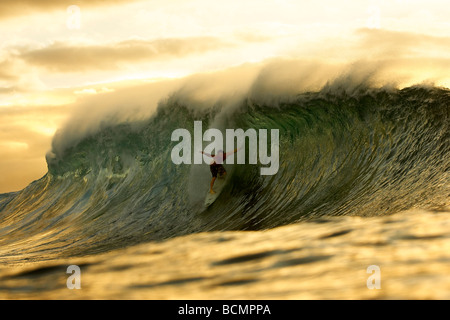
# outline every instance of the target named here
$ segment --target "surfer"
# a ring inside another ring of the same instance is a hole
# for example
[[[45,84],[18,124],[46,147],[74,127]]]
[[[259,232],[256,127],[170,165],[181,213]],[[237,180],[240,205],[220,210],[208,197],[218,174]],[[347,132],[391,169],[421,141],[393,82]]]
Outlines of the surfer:
[[[213,186],[215,181],[219,174],[219,177],[224,177],[227,173],[223,165],[222,165],[226,158],[230,155],[238,151],[237,147],[236,149],[226,153],[224,153],[223,149],[218,151],[217,155],[213,154],[204,153],[202,150],[201,153],[212,158],[212,162],[210,164],[210,170],[212,175],[212,179],[210,185],[210,194],[214,194]]]

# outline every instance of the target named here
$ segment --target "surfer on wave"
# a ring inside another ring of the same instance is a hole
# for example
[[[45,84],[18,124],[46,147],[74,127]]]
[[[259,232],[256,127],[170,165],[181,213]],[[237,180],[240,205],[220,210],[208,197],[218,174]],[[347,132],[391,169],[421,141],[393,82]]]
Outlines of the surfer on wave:
[[[212,158],[212,162],[210,164],[210,170],[212,175],[212,179],[210,185],[210,194],[214,194],[213,186],[215,181],[218,176],[218,174],[220,178],[225,177],[226,173],[227,173],[223,165],[223,163],[228,156],[238,151],[237,147],[236,149],[233,150],[226,153],[224,153],[223,149],[218,151],[217,155],[213,154],[204,153],[202,150],[201,153]]]

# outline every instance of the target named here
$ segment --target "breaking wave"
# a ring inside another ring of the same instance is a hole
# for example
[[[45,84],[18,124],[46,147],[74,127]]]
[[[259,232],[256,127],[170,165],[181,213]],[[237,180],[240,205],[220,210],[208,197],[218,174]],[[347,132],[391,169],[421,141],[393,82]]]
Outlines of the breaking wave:
[[[48,157],[48,173],[21,191],[0,196],[0,249],[2,256],[55,254],[76,255],[100,252],[149,240],[160,240],[190,233],[217,230],[261,230],[326,215],[358,215],[363,216],[386,215],[414,207],[437,209],[448,204],[450,159],[449,134],[450,91],[442,88],[413,86],[402,90],[361,88],[351,93],[325,87],[321,91],[305,93],[273,103],[262,103],[250,98],[242,100],[231,112],[221,102],[200,110],[175,97],[162,102],[153,116],[146,120],[107,125],[64,150]],[[202,204],[209,187],[210,175],[208,165],[173,165],[170,155],[175,143],[170,140],[172,130],[184,127],[193,133],[194,120],[203,120],[203,127],[270,129],[280,129],[280,168],[275,176],[261,176],[259,165],[225,165],[231,178],[216,202],[208,209]]]

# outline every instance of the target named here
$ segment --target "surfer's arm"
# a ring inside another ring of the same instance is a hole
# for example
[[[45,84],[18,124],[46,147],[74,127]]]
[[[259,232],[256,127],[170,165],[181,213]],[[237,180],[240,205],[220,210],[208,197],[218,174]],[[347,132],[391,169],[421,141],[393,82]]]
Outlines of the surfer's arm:
[[[206,153],[202,151],[200,151],[201,153],[212,158],[213,156],[210,154]]]
[[[230,151],[225,154],[227,158],[229,155],[233,155],[232,154],[237,152],[239,149],[237,148],[233,149],[235,150]]]

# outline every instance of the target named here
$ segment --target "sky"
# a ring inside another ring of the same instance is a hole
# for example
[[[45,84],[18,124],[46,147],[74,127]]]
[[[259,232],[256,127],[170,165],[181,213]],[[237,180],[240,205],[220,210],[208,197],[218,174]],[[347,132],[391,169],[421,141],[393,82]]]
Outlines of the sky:
[[[298,81],[308,73],[309,82],[319,86],[327,79],[319,74],[342,71],[337,66],[353,64],[358,69],[370,60],[385,77],[395,75],[395,84],[408,85],[423,81],[450,88],[450,7],[445,0],[264,0],[229,0],[225,1],[195,0],[77,0],[1,0],[0,5],[0,193],[20,190],[47,172],[45,154],[51,149],[53,136],[58,129],[65,127],[74,114],[98,114],[100,118],[106,109],[125,105],[131,100],[136,104],[155,104],[185,79],[194,79],[197,74],[228,74],[228,81],[218,80],[221,86],[238,90],[235,79],[246,79],[247,88],[265,70],[277,75],[270,85],[276,87],[278,81]],[[293,72],[292,64],[281,61],[295,61],[296,68],[308,61],[309,68],[299,68],[304,72]],[[72,123],[72,131],[84,123]],[[271,69],[261,67],[272,60]],[[234,78],[223,70],[233,70]],[[102,113],[94,108],[101,105]]]

